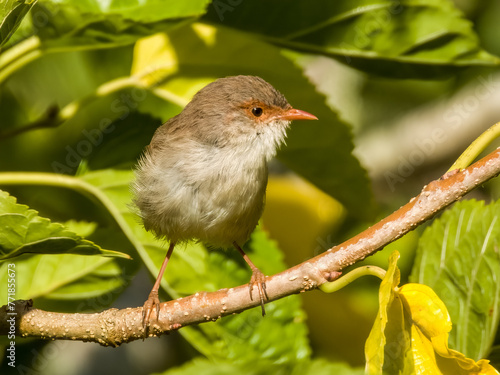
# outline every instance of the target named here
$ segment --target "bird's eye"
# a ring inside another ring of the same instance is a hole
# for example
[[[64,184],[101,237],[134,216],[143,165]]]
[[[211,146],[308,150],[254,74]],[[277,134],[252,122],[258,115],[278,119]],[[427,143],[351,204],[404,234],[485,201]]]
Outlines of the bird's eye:
[[[260,117],[263,113],[263,109],[260,107],[256,107],[252,108],[252,114],[257,117]]]

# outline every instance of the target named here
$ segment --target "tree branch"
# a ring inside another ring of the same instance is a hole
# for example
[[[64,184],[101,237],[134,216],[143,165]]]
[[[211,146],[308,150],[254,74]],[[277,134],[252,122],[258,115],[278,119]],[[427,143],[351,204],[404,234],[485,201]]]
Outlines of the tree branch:
[[[293,294],[303,292],[316,288],[324,283],[337,279],[344,268],[357,262],[374,253],[393,241],[399,238],[472,190],[500,173],[500,149],[498,149],[463,171],[455,170],[447,173],[441,178],[428,184],[418,196],[386,218],[349,240],[309,260],[280,273],[267,278],[266,283],[269,302]],[[32,308],[26,303],[12,303],[0,308],[0,335],[8,335],[10,327],[9,318],[15,316],[16,332],[24,337],[32,337],[48,339],[66,339],[97,342],[106,346],[113,346],[143,338],[144,334],[142,326],[142,307],[122,309],[111,309],[95,314],[74,314],[49,312]],[[161,304],[159,322],[153,322],[148,332],[149,336],[157,336],[185,326],[211,321],[261,305],[259,300],[249,300],[248,285],[243,285],[238,287],[211,292],[203,292]]]

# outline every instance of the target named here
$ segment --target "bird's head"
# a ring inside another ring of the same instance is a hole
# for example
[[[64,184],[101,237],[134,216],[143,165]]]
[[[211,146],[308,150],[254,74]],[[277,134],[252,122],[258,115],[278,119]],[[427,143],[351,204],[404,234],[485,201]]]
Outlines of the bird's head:
[[[267,160],[276,154],[276,150],[285,138],[287,128],[292,120],[313,120],[318,119],[313,115],[304,111],[292,108],[284,96],[270,84],[259,77],[241,75],[218,79],[206,86],[197,93],[184,111],[197,118],[196,125],[208,139],[222,147],[226,145],[243,144],[250,148],[260,147]]]

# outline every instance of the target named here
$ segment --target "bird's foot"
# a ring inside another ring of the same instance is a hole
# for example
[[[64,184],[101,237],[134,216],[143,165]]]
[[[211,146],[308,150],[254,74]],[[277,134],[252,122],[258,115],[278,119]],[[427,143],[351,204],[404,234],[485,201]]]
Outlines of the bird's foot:
[[[266,290],[266,276],[257,268],[253,268],[251,278],[249,284],[249,289],[250,299],[253,300],[252,293],[254,286],[256,286],[258,291],[261,304],[262,312],[262,316],[265,316],[265,310],[264,305],[265,299],[269,299]]]
[[[151,314],[156,308],[156,320],[158,321],[159,318],[160,302],[158,294],[158,291],[152,290],[148,297],[143,306],[142,315],[142,324],[144,329],[144,333],[145,337],[147,336],[148,328],[150,324]]]

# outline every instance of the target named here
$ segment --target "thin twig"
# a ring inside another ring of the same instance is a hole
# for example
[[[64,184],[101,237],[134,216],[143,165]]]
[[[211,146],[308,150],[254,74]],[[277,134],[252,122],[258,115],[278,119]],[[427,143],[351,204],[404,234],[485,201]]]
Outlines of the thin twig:
[[[500,121],[492,126],[482,133],[479,137],[474,140],[460,156],[450,168],[449,171],[456,169],[462,169],[467,167],[496,139],[500,136]]]
[[[377,266],[372,266],[368,265],[366,266],[358,267],[351,271],[338,278],[337,280],[319,285],[320,290],[326,293],[332,293],[337,291],[345,287],[349,284],[361,277],[371,275],[383,280],[386,274],[385,270]]]

